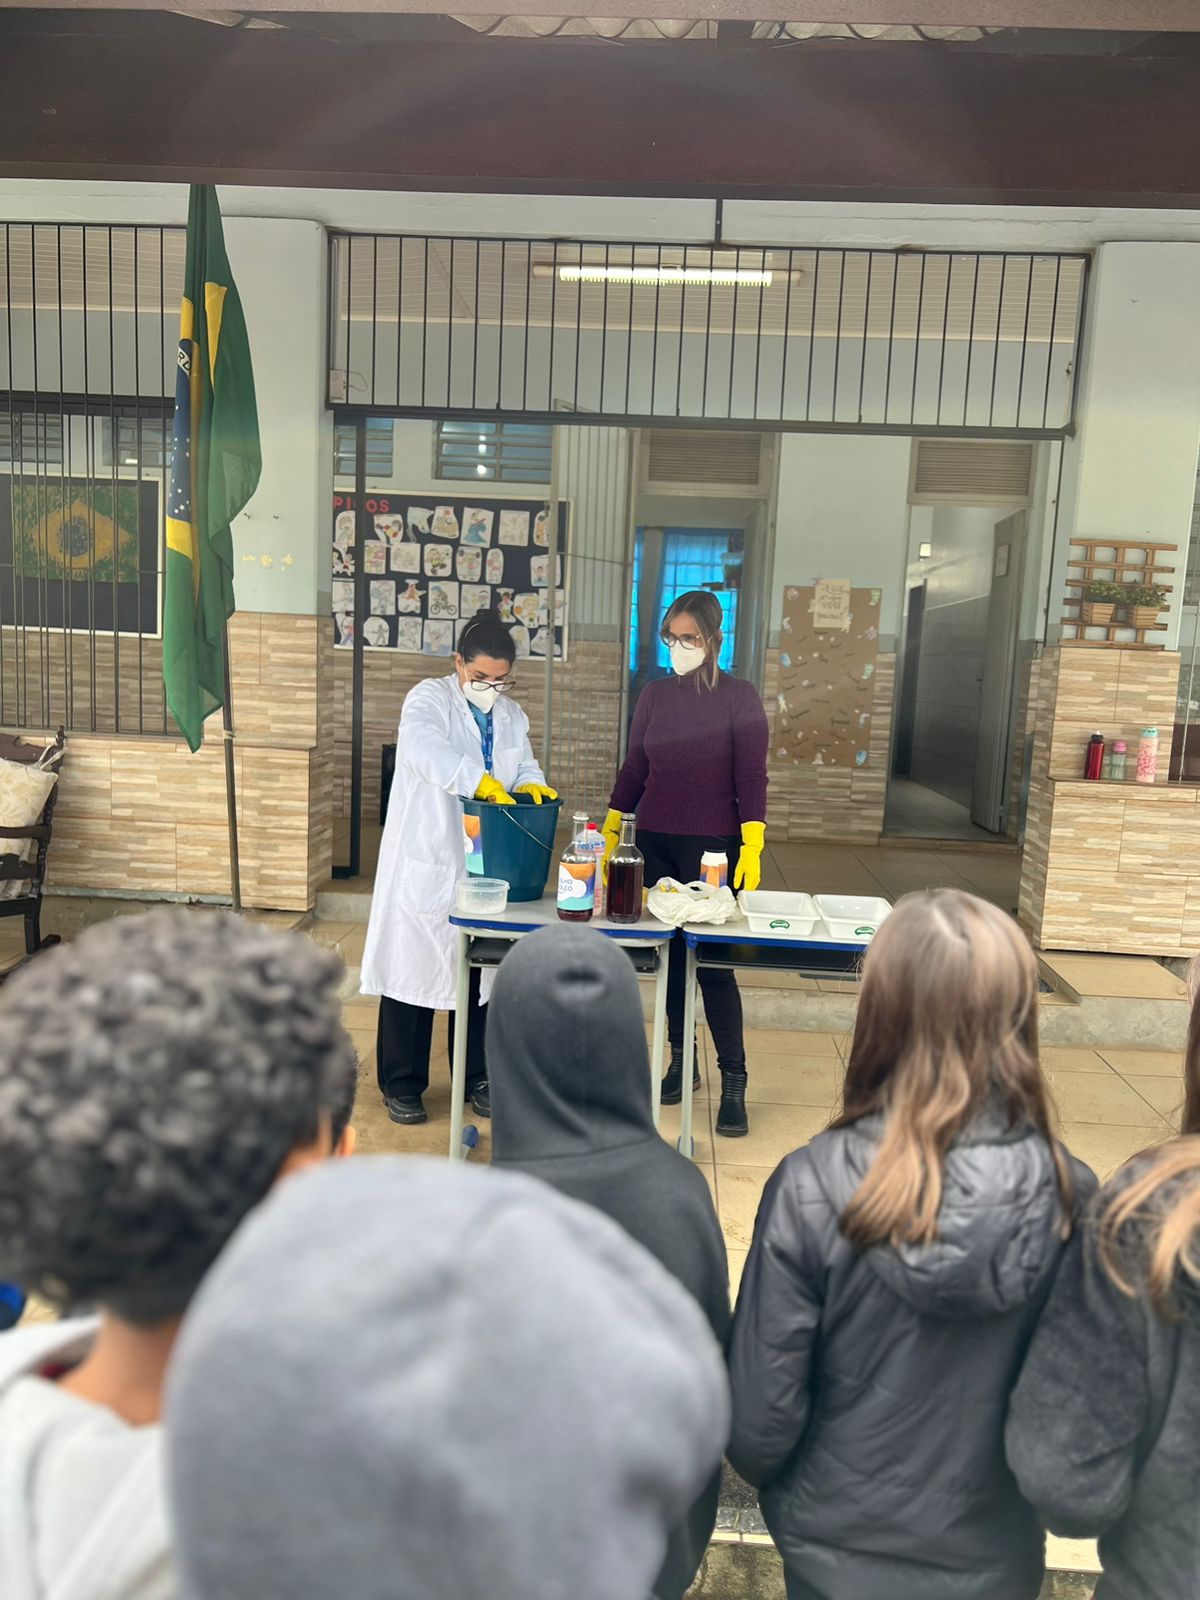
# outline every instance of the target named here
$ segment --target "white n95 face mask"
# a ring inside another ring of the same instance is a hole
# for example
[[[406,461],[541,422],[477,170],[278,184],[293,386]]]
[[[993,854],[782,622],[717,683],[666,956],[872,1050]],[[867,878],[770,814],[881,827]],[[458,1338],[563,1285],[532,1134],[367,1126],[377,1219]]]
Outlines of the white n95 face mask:
[[[676,642],[669,647],[671,666],[674,673],[682,676],[693,672],[703,665],[707,653],[705,649]]]
[[[481,684],[474,682],[466,682],[463,686],[464,692],[470,702],[485,714],[493,709],[499,694],[498,689],[492,685]]]

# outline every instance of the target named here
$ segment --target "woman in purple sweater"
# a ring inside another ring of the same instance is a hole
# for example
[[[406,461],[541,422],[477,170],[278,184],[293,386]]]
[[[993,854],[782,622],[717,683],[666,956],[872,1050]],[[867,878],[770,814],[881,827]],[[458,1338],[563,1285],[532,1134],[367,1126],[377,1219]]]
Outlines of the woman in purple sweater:
[[[768,722],[755,686],[719,670],[723,615],[719,601],[708,591],[691,591],[678,596],[663,618],[662,637],[671,655],[672,677],[650,682],[640,694],[632,725],[627,758],[616,781],[604,827],[607,857],[617,842],[621,813],[637,813],[637,843],[644,855],[647,886],[668,875],[686,883],[699,877],[701,855],[708,850],[724,851],[736,863],[731,886],[754,891],[760,880],[766,809]],[[748,1133],[745,1100],[747,1079],[740,994],[732,971],[704,968],[698,973],[706,1017],[716,1048],[723,1083],[716,1132],[733,1138]],[[684,954],[681,940],[671,943],[667,1008],[671,1059],[662,1090],[663,1104],[677,1104],[682,1097]]]

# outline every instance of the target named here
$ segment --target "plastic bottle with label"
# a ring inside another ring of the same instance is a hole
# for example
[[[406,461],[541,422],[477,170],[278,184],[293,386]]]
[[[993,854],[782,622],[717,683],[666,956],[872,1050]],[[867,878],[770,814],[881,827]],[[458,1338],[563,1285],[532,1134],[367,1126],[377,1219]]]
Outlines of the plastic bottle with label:
[[[728,857],[725,852],[706,851],[702,854],[700,866],[700,881],[713,888],[727,887],[728,881]]]
[[[605,840],[603,834],[590,820],[585,831],[584,842],[586,847],[591,849],[596,858],[597,870],[594,886],[594,913],[596,917],[604,917],[607,895],[603,869],[604,863]]]
[[[597,856],[586,840],[588,818],[586,813],[578,812],[573,814],[573,837],[560,859],[557,894],[557,913],[560,920],[580,922],[589,920],[593,917],[595,906],[595,888],[597,873]]]
[[[1154,784],[1157,777],[1159,735],[1157,727],[1149,727],[1144,729],[1139,740],[1136,762],[1135,782],[1145,784]]]

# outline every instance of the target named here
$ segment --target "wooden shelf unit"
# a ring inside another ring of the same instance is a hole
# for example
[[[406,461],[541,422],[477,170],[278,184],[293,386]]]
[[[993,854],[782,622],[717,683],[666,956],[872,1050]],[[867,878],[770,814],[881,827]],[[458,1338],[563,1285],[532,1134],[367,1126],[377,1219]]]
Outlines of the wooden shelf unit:
[[[1093,579],[1103,578],[1113,582],[1146,586],[1157,585],[1172,594],[1174,585],[1159,580],[1176,572],[1175,566],[1159,564],[1162,554],[1176,554],[1179,546],[1126,539],[1072,538],[1070,547],[1086,553],[1068,559],[1068,568],[1077,570],[1080,575],[1066,577],[1066,585],[1080,590],[1080,595],[1064,597],[1064,607],[1074,608],[1075,615],[1065,615],[1061,620],[1063,629],[1075,629],[1071,637],[1062,636],[1062,646],[1158,650],[1166,648],[1163,643],[1147,642],[1147,633],[1167,631],[1167,623],[1158,622],[1141,629],[1128,622],[1112,622],[1108,624],[1084,624],[1082,620],[1083,590]],[[1085,638],[1085,628],[1104,629],[1105,638]],[[1133,634],[1133,638],[1117,639],[1117,633]]]

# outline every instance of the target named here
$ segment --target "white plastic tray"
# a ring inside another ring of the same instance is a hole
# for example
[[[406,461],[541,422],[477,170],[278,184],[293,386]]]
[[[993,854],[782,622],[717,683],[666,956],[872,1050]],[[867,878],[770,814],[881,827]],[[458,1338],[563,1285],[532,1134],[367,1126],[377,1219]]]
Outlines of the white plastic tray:
[[[857,941],[871,938],[890,913],[891,907],[886,899],[873,897],[816,895],[814,899],[816,910],[833,938]]]
[[[812,935],[818,924],[818,911],[812,896],[805,893],[794,893],[775,891],[742,891],[738,897],[739,908],[746,919],[752,932],[788,932],[802,936]]]

